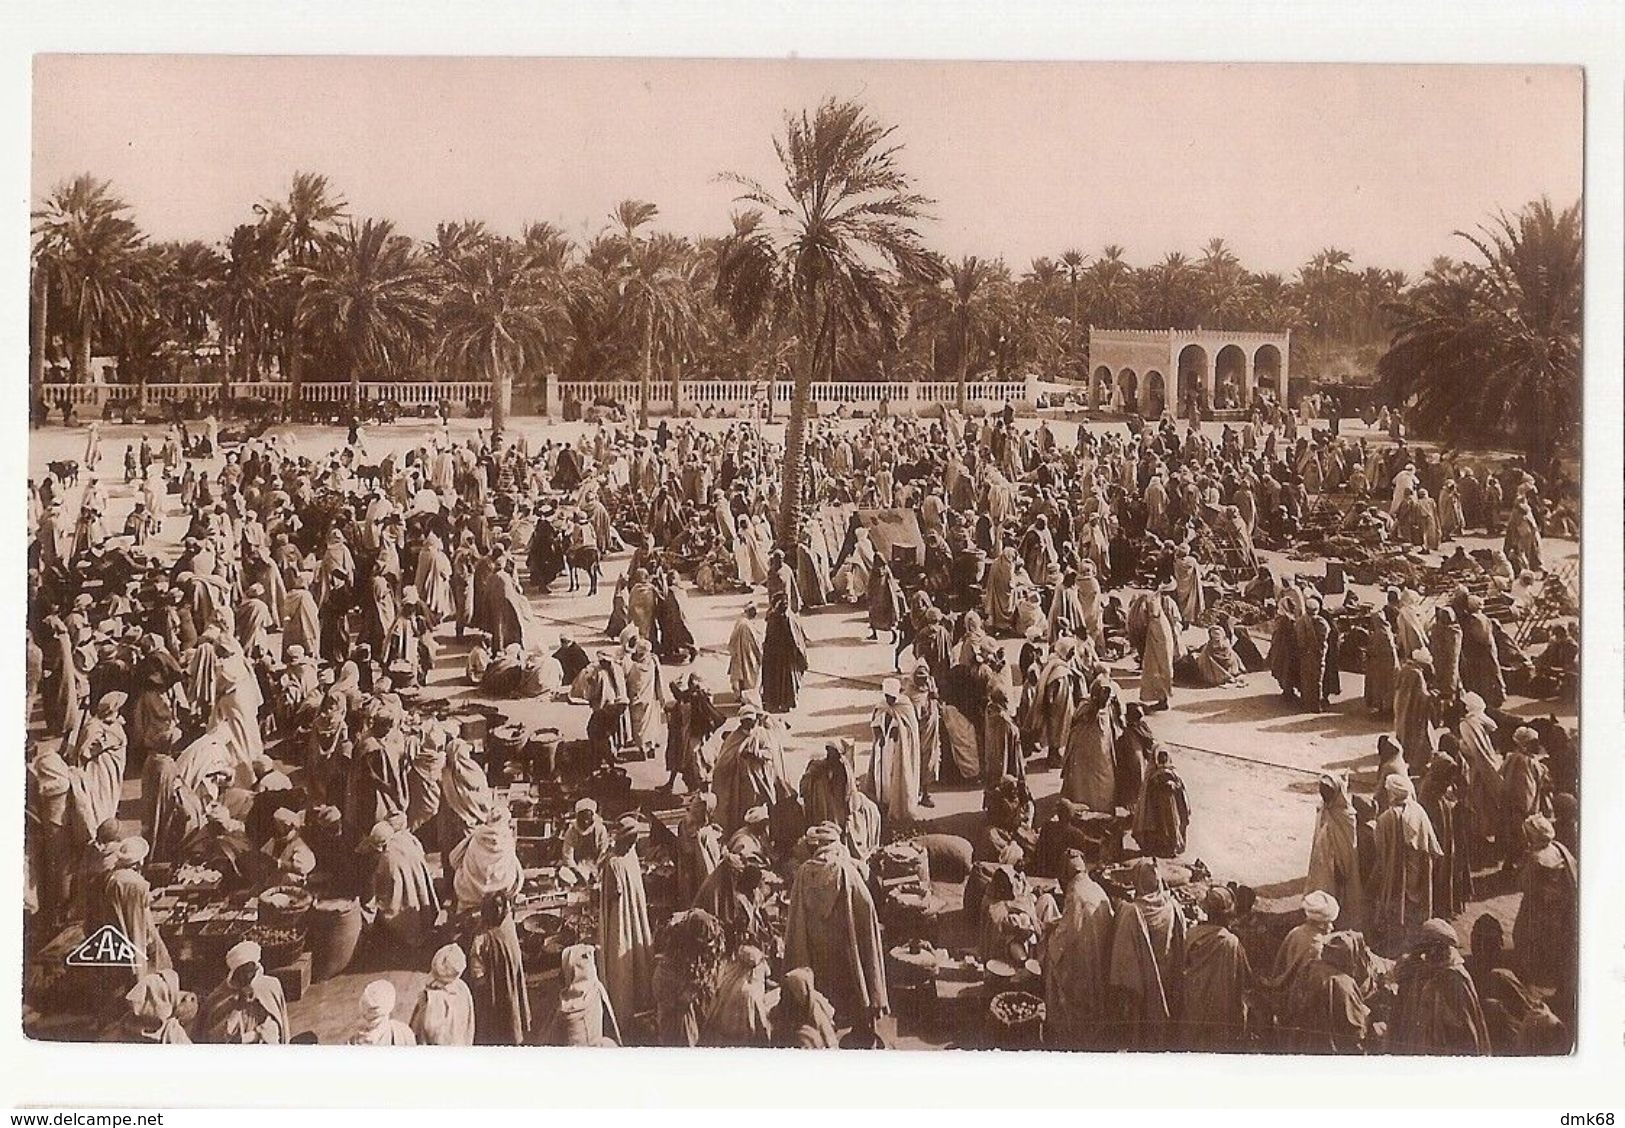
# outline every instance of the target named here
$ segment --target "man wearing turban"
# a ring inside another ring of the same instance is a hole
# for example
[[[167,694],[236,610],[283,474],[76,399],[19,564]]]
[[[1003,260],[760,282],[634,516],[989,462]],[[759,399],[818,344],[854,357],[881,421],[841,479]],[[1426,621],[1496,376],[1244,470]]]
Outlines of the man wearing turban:
[[[1428,814],[1417,799],[1410,779],[1402,774],[1390,775],[1384,782],[1388,804],[1375,823],[1376,860],[1372,878],[1375,884],[1374,928],[1378,938],[1392,948],[1406,941],[1409,932],[1433,915],[1433,867],[1444,854]]]
[[[226,955],[227,978],[207,999],[199,1014],[198,1040],[203,1042],[233,1044],[287,1044],[291,1034],[284,993],[279,981],[263,971],[261,945],[251,941],[243,941],[229,949]]]
[[[1181,986],[1183,1047],[1194,1050],[1223,1050],[1245,1044],[1248,1019],[1247,996],[1252,987],[1253,973],[1240,939],[1227,927],[1237,911],[1235,897],[1230,888],[1217,884],[1208,889],[1202,906],[1207,920],[1190,929],[1186,938],[1185,967]]]
[[[455,944],[446,944],[435,953],[430,966],[430,979],[412,1014],[410,1029],[417,1043],[425,1045],[456,1045],[465,1046],[474,1044],[475,1016],[472,994],[462,977],[468,963],[462,948]]]
[[[1398,995],[1390,1030],[1390,1041],[1395,1052],[1412,1054],[1483,1055],[1490,1053],[1490,1037],[1476,988],[1459,951],[1460,941],[1452,925],[1440,918],[1429,918],[1421,923],[1415,945],[1395,966]]]
[[[358,1005],[359,1021],[347,1040],[349,1045],[386,1046],[408,1046],[417,1044],[415,1037],[408,1025],[392,1018],[397,996],[396,988],[388,980],[380,979],[370,982],[363,990]]]
[[[1340,907],[1340,925],[1346,928],[1359,928],[1364,926],[1364,893],[1361,875],[1362,869],[1357,850],[1358,835],[1357,818],[1348,789],[1347,777],[1342,774],[1324,773],[1320,778],[1318,786],[1321,801],[1313,837],[1305,886],[1307,911],[1309,895],[1320,891]]]
[[[840,828],[826,821],[809,828],[803,843],[809,856],[798,869],[793,882],[785,930],[785,959],[788,966],[810,968],[820,991],[828,997],[844,1021],[861,1022],[886,1011],[889,1004],[884,968],[883,943],[876,908],[861,868],[844,845]]]

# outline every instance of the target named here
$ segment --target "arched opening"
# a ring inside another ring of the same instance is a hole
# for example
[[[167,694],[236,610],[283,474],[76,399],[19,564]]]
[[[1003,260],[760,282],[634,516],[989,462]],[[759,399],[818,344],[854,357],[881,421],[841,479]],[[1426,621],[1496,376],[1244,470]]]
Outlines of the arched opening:
[[[1118,376],[1118,385],[1122,409],[1127,412],[1132,413],[1139,411],[1139,398],[1138,377],[1133,369],[1127,368],[1121,370]]]
[[[1240,347],[1233,344],[1220,348],[1214,359],[1214,406],[1220,410],[1242,407],[1249,396],[1246,387],[1246,355]]]
[[[1194,407],[1201,412],[1209,408],[1207,393],[1209,358],[1205,348],[1196,344],[1189,344],[1179,352],[1176,386],[1179,413],[1186,414]]]
[[[1167,408],[1164,376],[1160,372],[1153,370],[1146,375],[1146,410],[1143,414],[1148,418],[1159,418]]]
[[[1113,386],[1112,373],[1109,367],[1103,365],[1095,369],[1089,400],[1092,407],[1109,406],[1113,403]]]
[[[1272,344],[1263,344],[1255,351],[1253,367],[1253,383],[1255,392],[1261,390],[1268,390],[1278,403],[1285,401],[1284,390],[1281,385],[1281,374],[1282,360],[1280,350]]]

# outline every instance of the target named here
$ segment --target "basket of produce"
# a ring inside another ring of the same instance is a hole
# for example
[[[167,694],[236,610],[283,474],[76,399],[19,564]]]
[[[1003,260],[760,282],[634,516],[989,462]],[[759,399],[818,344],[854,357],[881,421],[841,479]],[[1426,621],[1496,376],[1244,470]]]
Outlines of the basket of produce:
[[[1023,990],[1007,990],[995,994],[989,1002],[990,1034],[993,1045],[1002,1048],[1030,1047],[1041,1043],[1046,1003],[1037,996]]]
[[[285,925],[271,925],[260,924],[248,933],[248,938],[258,943],[262,950],[261,966],[268,969],[286,967],[298,959],[304,948],[305,936],[302,928]]]
[[[303,932],[308,914],[314,903],[314,897],[308,890],[298,886],[285,885],[271,888],[260,894],[257,904],[258,921],[261,926],[269,928],[288,927]]]
[[[485,740],[485,748],[487,767],[499,767],[518,759],[529,734],[523,726],[517,723],[509,723],[488,730]]]

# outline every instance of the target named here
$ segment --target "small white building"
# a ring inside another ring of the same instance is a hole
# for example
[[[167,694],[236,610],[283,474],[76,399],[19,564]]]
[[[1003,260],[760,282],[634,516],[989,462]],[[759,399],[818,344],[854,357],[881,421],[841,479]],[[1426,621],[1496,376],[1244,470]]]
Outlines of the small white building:
[[[1232,332],[1201,329],[1106,329],[1089,327],[1090,406],[1135,411],[1150,418],[1168,410],[1182,415],[1193,395],[1204,411],[1223,404],[1239,407],[1249,406],[1257,389],[1269,389],[1278,402],[1287,402],[1290,332]]]

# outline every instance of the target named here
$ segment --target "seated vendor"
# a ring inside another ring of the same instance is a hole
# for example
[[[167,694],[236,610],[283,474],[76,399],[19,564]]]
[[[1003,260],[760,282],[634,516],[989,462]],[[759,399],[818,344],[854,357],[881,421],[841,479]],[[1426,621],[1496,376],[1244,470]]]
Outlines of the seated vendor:
[[[1450,555],[1441,561],[1439,567],[1442,572],[1451,573],[1473,572],[1478,569],[1477,563],[1468,555],[1464,546],[1458,543]]]
[[[974,860],[1010,864],[1024,859],[1036,844],[1036,833],[1034,829],[1034,805],[1025,781],[1006,775],[988,792],[985,802],[986,822],[974,841]]]
[[[1530,686],[1532,696],[1553,697],[1572,691],[1575,687],[1578,673],[1579,647],[1566,624],[1552,624],[1549,644],[1535,660]]]
[[[561,860],[563,864],[588,873],[596,873],[600,863],[608,853],[611,845],[611,835],[599,812],[597,802],[590,798],[581,798],[575,805],[572,820],[563,832],[561,846]]]
[[[525,658],[520,644],[514,643],[505,648],[490,663],[479,683],[482,692],[497,697],[510,697],[518,694],[524,677],[525,667]]]
[[[491,663],[491,654],[485,642],[482,638],[476,640],[469,651],[465,661],[465,671],[470,684],[481,685]]]
[[[1075,851],[1088,856],[1096,849],[1082,826],[1088,810],[1080,804],[1060,797],[1050,818],[1040,826],[1030,871],[1037,876],[1058,878],[1065,876],[1068,853]]]
[[[1043,910],[1023,875],[1012,866],[1001,866],[994,871],[983,894],[978,922],[979,952],[983,960],[1001,960],[1019,967],[1036,954],[1038,938],[1056,915],[1053,900],[1046,896]]]
[[[261,848],[276,863],[277,871],[270,879],[273,883],[302,883],[314,872],[317,863],[316,856],[302,836],[303,815],[297,811],[279,807],[273,815],[274,834]]]
[[[1245,602],[1263,608],[1271,607],[1280,594],[1280,583],[1267,565],[1260,565],[1257,569],[1255,576],[1245,584],[1240,595]]]
[[[1243,664],[1223,626],[1215,624],[1208,628],[1208,638],[1204,645],[1193,655],[1195,680],[1203,687],[1236,686],[1243,684]]]
[[[267,854],[254,848],[247,835],[243,823],[221,802],[210,808],[202,824],[190,833],[181,843],[180,856],[182,861],[218,871],[222,876],[222,888],[230,890],[256,888],[269,883],[276,873],[276,862]]]

